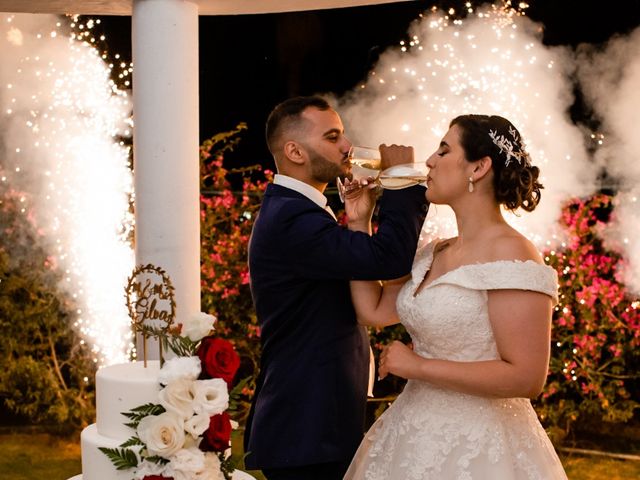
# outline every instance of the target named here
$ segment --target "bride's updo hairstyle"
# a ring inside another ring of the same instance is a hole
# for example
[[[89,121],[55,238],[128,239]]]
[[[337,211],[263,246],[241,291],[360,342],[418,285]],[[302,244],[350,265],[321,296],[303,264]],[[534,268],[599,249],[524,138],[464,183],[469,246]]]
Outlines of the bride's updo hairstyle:
[[[538,181],[539,171],[538,167],[532,165],[524,144],[518,131],[508,120],[500,116],[476,115],[464,115],[454,118],[448,127],[457,125],[461,131],[461,144],[467,160],[472,162],[487,156],[491,157],[494,174],[493,183],[495,197],[498,203],[512,211],[521,208],[529,212],[534,211],[540,200],[540,190],[544,187]]]

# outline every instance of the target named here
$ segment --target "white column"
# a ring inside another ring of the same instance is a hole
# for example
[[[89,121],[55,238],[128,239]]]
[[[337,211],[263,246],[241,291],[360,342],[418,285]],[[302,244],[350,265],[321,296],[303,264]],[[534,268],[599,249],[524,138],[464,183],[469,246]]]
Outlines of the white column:
[[[134,150],[135,218],[136,264],[152,264],[166,270],[175,289],[177,322],[200,310],[200,239],[199,216],[199,143],[198,72],[198,6],[194,2],[183,0],[134,0],[132,18]],[[157,348],[153,347],[148,350],[148,358],[158,358]],[[139,348],[139,359],[143,355]]]

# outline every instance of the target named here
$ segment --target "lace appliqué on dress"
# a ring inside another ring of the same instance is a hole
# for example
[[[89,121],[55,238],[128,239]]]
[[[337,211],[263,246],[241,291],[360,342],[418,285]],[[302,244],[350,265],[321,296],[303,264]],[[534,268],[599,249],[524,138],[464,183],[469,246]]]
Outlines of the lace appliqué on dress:
[[[389,480],[537,480],[566,479],[562,466],[528,399],[493,399],[464,394],[439,388],[425,382],[410,380],[399,397],[369,430],[344,479]],[[467,361],[498,359],[498,352],[488,315],[487,289],[521,289],[537,291],[557,299],[557,274],[552,268],[532,262],[503,261],[462,266],[443,275],[424,287],[414,296],[432,262],[435,241],[417,252],[411,279],[400,292],[397,303],[399,316],[412,338],[414,351],[423,357]]]

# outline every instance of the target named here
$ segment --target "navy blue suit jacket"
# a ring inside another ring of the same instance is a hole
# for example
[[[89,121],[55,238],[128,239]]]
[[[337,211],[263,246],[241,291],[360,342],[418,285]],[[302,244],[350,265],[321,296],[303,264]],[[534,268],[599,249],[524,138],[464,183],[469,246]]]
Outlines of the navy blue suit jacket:
[[[261,368],[245,434],[246,467],[250,469],[290,467],[337,461],[347,461],[353,456],[363,436],[369,366],[369,340],[365,327],[358,325],[350,296],[349,279],[373,280],[398,278],[410,272],[420,230],[426,214],[427,206],[424,187],[414,187],[399,191],[385,191],[380,202],[378,231],[373,237],[361,232],[353,232],[337,224],[330,214],[300,193],[279,185],[269,184],[259,214],[254,225],[249,247],[249,265],[252,295],[261,330],[262,353]]]

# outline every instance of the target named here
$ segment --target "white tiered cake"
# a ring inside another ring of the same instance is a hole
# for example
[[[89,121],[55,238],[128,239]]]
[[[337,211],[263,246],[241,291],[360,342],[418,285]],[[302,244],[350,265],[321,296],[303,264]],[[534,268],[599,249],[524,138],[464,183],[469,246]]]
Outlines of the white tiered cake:
[[[216,319],[213,315],[203,312],[189,316],[175,325],[175,305],[171,283],[164,270],[149,264],[137,266],[128,280],[126,291],[127,305],[136,334],[141,334],[143,356],[147,359],[147,339],[163,339],[175,357],[168,358],[161,370],[159,361],[127,363],[100,368],[96,376],[96,422],[83,430],[81,436],[82,474],[69,480],[128,480],[152,477],[213,480],[225,477],[232,471],[233,480],[252,479],[250,475],[234,469],[230,453],[230,434],[233,424],[225,410],[229,407],[229,387],[240,364],[240,358],[229,341],[211,337]],[[217,356],[207,354],[209,348],[217,348],[226,353],[227,362],[224,369],[218,371]],[[127,427],[127,423],[133,424],[137,430]]]
[[[85,428],[81,434],[82,473],[68,480],[132,480],[131,470],[117,470],[107,456],[99,450],[100,447],[117,448],[136,433],[124,424],[130,420],[121,413],[149,403],[157,404],[160,387],[158,376],[160,368],[159,361],[148,361],[146,369],[143,362],[120,364],[101,368],[96,374],[96,423]],[[233,473],[233,480],[255,480],[251,475],[236,469]]]
[[[82,476],[71,479],[82,478],[82,480],[131,480],[131,471],[118,471],[104,453],[99,450],[99,447],[116,448],[129,439],[135,432],[124,424],[129,421],[122,413],[148,403],[157,403],[160,386],[158,379],[159,361],[148,361],[146,369],[143,362],[120,364],[101,368],[96,374],[96,423],[85,428],[81,433]]]

